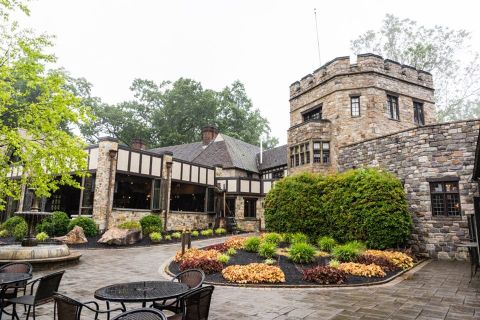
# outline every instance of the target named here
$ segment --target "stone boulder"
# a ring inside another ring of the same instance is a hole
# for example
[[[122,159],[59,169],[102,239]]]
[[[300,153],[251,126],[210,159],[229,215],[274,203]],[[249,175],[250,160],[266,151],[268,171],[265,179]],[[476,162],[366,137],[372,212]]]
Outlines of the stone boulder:
[[[142,235],[140,230],[136,230],[122,229],[114,227],[107,230],[98,241],[98,243],[108,244],[113,245],[128,245],[136,243],[142,239]]]
[[[53,239],[58,240],[65,244],[83,244],[88,242],[88,241],[84,233],[83,228],[79,226],[75,226],[73,229],[64,236],[55,238]]]

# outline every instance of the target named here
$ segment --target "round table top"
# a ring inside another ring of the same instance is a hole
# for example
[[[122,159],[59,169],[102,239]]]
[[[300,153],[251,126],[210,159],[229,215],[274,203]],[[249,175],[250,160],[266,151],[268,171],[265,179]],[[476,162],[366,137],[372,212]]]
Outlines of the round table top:
[[[32,278],[32,275],[28,273],[17,273],[3,272],[5,273],[0,273],[0,286],[3,285],[10,284],[22,281],[28,280]]]
[[[101,288],[95,291],[94,297],[100,300],[114,301],[119,302],[142,302],[168,299],[177,297],[189,291],[189,287],[185,284],[176,282],[166,281],[142,281],[140,282],[135,282],[115,284]]]

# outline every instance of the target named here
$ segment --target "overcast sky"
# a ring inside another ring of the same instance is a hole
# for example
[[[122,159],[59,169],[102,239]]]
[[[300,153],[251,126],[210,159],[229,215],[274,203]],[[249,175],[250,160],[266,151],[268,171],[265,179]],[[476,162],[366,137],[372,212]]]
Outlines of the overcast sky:
[[[338,56],[350,55],[350,41],[368,29],[378,29],[386,13],[392,13],[403,18],[410,18],[428,26],[437,24],[472,31],[472,45],[480,52],[480,21],[478,17],[479,1],[382,1],[304,1],[216,0],[167,1],[153,0],[37,0],[30,4],[31,16],[23,22],[36,30],[56,35],[54,52],[58,58],[58,65],[67,69],[74,77],[84,77],[94,85],[93,93],[109,103],[115,103],[132,97],[129,87],[134,78],[144,78],[157,81],[170,80],[186,77],[200,81],[204,87],[218,90],[238,79],[243,82],[254,104],[270,122],[272,133],[285,144],[289,125],[289,85],[319,67],[313,10],[317,8],[322,64]]]

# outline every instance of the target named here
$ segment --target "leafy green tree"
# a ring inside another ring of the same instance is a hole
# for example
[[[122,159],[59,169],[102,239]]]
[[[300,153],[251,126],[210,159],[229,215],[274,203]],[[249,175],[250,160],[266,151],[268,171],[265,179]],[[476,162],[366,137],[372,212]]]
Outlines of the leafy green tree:
[[[79,186],[70,173],[74,172],[81,176],[86,166],[86,154],[83,149],[84,144],[80,138],[72,136],[65,128],[88,121],[89,117],[87,108],[81,104],[81,100],[69,90],[63,73],[58,71],[48,71],[44,65],[55,62],[55,57],[45,53],[45,48],[51,46],[50,37],[43,35],[39,36],[20,28],[18,23],[10,21],[11,10],[20,9],[28,14],[28,10],[21,2],[2,0],[0,4],[0,209],[3,209],[7,197],[19,198],[21,186],[25,184],[34,188],[37,196],[49,196],[51,192],[57,190],[59,185]],[[17,168],[18,179],[9,179],[12,168]]]
[[[202,127],[206,125],[216,125],[221,132],[250,143],[258,145],[260,136],[266,137],[265,142],[266,148],[276,146],[278,140],[269,136],[270,130],[267,120],[262,117],[258,109],[254,109],[242,83],[238,81],[218,92],[210,89],[204,89],[200,83],[190,79],[181,78],[172,83],[164,82],[158,84],[150,80],[135,79],[131,87],[134,96],[134,100],[122,102],[114,106],[98,103],[91,105],[97,119],[89,125],[82,127],[81,132],[89,140],[93,142],[101,136],[107,134],[117,138],[127,145],[135,138],[143,138],[151,147],[190,143],[199,140]]]
[[[387,14],[379,31],[369,30],[351,42],[351,48],[356,53],[372,52],[382,56],[432,73],[434,77],[437,117],[441,121],[480,118],[480,55],[476,52],[472,52],[469,47],[470,33],[464,30],[454,30],[444,26],[435,26],[431,28],[420,25],[415,21],[408,19],[401,19],[391,14]]]

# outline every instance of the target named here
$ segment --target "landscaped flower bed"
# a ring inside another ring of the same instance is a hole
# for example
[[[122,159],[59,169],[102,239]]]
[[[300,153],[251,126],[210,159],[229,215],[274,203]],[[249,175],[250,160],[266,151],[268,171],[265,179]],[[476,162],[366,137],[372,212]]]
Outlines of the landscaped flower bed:
[[[363,243],[355,241],[344,244],[337,244],[335,240],[328,237],[317,238],[316,245],[310,243],[308,237],[300,233],[280,235],[276,233],[268,233],[260,236],[247,238],[238,236],[230,238],[224,242],[201,249],[194,248],[186,251],[183,256],[179,251],[168,268],[172,274],[191,268],[197,268],[205,270],[207,282],[240,284],[301,285],[345,285],[380,282],[414,266],[414,259],[404,252],[389,250],[368,250]]]
[[[93,219],[86,217],[78,217],[71,220],[65,212],[55,212],[50,216],[37,225],[37,239],[43,243],[58,243],[53,237],[64,236],[76,226],[81,226],[87,239],[87,243],[77,244],[69,244],[70,247],[78,249],[97,248],[123,248],[124,246],[97,243],[102,236],[97,230],[96,224]],[[141,230],[143,235],[141,240],[127,246],[145,246],[181,242],[182,232],[178,231],[163,231],[163,220],[157,215],[152,214],[144,217],[139,221],[125,221],[115,226],[118,228],[132,230]],[[25,220],[21,217],[15,216],[8,219],[0,225],[0,244],[11,244],[18,243],[23,239],[27,232],[27,226]],[[225,228],[215,228],[217,229],[190,230],[191,237],[191,241],[225,236],[226,232]]]

